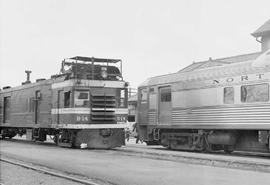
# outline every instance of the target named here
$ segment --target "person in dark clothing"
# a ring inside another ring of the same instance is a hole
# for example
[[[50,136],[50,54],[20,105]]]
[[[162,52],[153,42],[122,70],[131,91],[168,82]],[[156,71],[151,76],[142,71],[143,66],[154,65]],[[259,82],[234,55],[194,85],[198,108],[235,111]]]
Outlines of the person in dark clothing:
[[[125,137],[127,141],[129,141],[130,135],[131,134],[129,129],[126,129],[125,132]]]
[[[142,144],[144,142],[140,139],[139,134],[137,127],[137,121],[133,126],[133,131],[136,131],[136,135],[134,136],[136,139],[136,144],[138,144],[139,140]]]

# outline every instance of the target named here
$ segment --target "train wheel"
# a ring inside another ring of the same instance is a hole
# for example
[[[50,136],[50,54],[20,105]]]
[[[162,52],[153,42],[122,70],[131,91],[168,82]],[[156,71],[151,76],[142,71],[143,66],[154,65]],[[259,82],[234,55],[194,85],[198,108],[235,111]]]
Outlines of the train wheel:
[[[232,153],[234,150],[234,149],[233,145],[225,145],[224,148],[224,152],[228,154]]]
[[[75,141],[76,135],[73,131],[69,130],[61,130],[63,131],[59,131],[61,132],[55,136],[55,144],[56,142],[58,146],[64,147],[68,147],[72,148],[74,147],[74,143]]]
[[[58,142],[59,134],[57,134],[52,137],[51,138],[56,145],[58,145]]]

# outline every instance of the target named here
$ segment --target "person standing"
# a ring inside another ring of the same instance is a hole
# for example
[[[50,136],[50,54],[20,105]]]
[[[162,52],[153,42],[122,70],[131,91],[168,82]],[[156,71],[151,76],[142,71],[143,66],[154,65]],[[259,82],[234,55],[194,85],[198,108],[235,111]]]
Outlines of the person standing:
[[[125,131],[125,137],[127,141],[129,141],[130,135],[130,131],[128,127]]]
[[[139,140],[142,144],[143,142],[140,138],[137,126],[137,122],[135,122],[135,124],[133,126],[133,132],[137,132],[136,133],[134,137],[136,138],[136,144],[138,144]]]

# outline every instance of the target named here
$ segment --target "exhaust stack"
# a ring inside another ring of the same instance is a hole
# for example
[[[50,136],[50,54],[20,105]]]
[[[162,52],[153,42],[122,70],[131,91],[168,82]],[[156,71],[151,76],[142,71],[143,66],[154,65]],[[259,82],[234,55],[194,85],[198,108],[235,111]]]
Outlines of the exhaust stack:
[[[26,81],[21,84],[23,85],[31,83],[30,79],[30,75],[32,71],[28,70],[25,70],[26,75],[27,73],[27,77]]]

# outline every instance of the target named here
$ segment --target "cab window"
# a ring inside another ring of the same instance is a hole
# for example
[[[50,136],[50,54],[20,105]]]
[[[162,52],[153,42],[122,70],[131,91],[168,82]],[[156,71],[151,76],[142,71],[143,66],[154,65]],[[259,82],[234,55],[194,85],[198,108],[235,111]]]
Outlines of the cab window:
[[[75,91],[74,96],[74,106],[77,107],[89,107],[89,92],[85,91]]]
[[[269,85],[267,84],[258,84],[254,85],[249,85],[241,86],[241,102],[245,103],[258,102],[265,102],[269,101]]]
[[[146,103],[147,101],[147,89],[142,89],[140,93],[140,99],[141,103]]]
[[[171,89],[169,88],[161,88],[160,91],[160,102],[171,102]]]
[[[64,106],[65,108],[70,107],[70,100],[71,92],[69,91],[67,92],[65,92],[64,95]]]

